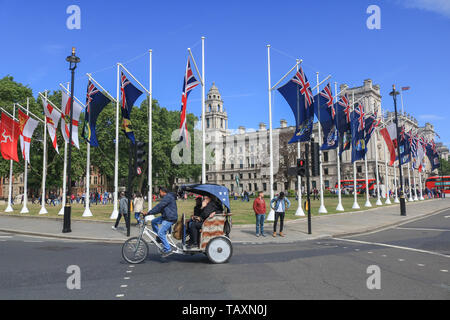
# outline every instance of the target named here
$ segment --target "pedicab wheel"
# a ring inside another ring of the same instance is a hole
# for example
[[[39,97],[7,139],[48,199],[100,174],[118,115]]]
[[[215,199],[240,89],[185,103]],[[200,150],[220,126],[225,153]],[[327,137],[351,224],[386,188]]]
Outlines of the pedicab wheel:
[[[210,240],[206,248],[206,254],[208,258],[212,263],[216,264],[220,264],[228,262],[232,255],[232,245],[230,240],[224,237],[218,237]]]
[[[122,251],[122,255],[125,261],[131,264],[138,264],[143,262],[147,258],[149,250],[147,242],[143,239],[140,239],[135,237],[129,239],[123,244]]]

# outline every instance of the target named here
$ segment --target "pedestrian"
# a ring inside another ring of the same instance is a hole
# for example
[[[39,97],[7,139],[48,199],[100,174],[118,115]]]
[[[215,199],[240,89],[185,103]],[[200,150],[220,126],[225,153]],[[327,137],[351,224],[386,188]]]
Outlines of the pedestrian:
[[[127,221],[128,209],[128,200],[125,196],[125,193],[121,191],[120,195],[119,210],[119,214],[116,221],[115,225],[111,228],[114,230],[117,230],[117,228],[122,217],[123,216],[125,220],[125,222]]]
[[[264,222],[267,210],[266,209],[266,204],[264,198],[264,193],[259,191],[258,196],[254,201],[253,204],[253,209],[255,213],[256,219],[256,235],[258,238],[261,234],[261,236],[266,237],[265,233],[264,232]]]
[[[286,236],[283,233],[284,222],[285,212],[290,206],[290,202],[285,196],[284,192],[280,192],[279,196],[272,199],[270,204],[271,208],[275,211],[275,217],[273,233],[273,237],[276,237],[276,229],[277,227],[278,219],[280,219],[280,230],[279,235],[282,237]]]
[[[135,218],[137,221],[137,225],[139,225],[140,221],[140,215],[144,210],[144,200],[140,192],[137,192],[136,196],[133,202],[134,208]]]

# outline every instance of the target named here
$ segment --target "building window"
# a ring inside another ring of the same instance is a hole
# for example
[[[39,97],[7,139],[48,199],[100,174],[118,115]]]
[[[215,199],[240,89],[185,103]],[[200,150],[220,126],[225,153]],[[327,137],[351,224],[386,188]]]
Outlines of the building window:
[[[250,182],[248,185],[249,189],[249,191],[252,191],[252,185]]]
[[[328,168],[324,168],[324,174],[327,175],[329,174],[329,169]]]
[[[274,183],[273,189],[275,190],[273,191],[277,191],[277,183]]]
[[[243,174],[239,174],[241,180],[242,178],[243,180]]]
[[[210,128],[210,121],[211,120],[207,119],[207,128]]]
[[[325,188],[329,188],[330,187],[329,180],[325,180]]]
[[[263,183],[263,191],[267,191],[267,184],[265,183]]]
[[[234,184],[231,184],[231,192],[234,192]]]
[[[258,187],[256,183],[254,183],[254,190],[257,191],[258,191]]]
[[[357,166],[357,173],[362,173],[362,167],[361,166]]]
[[[248,178],[251,179],[251,173],[248,173]]]
[[[328,152],[324,152],[324,162],[328,162],[329,160],[328,156]]]
[[[231,181],[232,180],[234,180],[234,175],[232,173],[230,176]]]
[[[222,180],[225,180],[225,175],[222,175]]]

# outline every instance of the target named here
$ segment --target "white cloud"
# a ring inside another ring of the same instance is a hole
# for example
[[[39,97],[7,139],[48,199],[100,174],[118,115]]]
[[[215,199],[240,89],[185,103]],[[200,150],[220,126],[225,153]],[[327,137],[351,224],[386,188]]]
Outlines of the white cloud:
[[[442,15],[446,17],[450,18],[450,0],[397,0],[397,2],[407,8],[412,8],[424,10],[434,12]]]
[[[444,120],[445,118],[441,116],[432,114],[423,114],[418,116],[419,119],[425,121],[433,121]]]

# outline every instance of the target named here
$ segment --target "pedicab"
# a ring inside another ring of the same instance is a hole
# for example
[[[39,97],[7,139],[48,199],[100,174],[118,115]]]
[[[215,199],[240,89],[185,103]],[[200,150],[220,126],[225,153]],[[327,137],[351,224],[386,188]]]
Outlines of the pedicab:
[[[191,184],[180,186],[178,193],[187,192],[203,196],[208,196],[218,201],[223,205],[224,213],[218,213],[213,217],[205,220],[200,231],[200,242],[199,247],[192,248],[188,248],[187,243],[187,236],[186,226],[187,218],[183,212],[181,219],[177,224],[182,224],[182,228],[181,235],[175,235],[174,228],[168,232],[167,239],[172,249],[174,254],[185,255],[205,254],[212,263],[216,264],[220,264],[228,262],[232,255],[233,251],[230,235],[232,225],[231,212],[229,197],[229,192],[227,188],[219,185],[207,184]],[[162,253],[163,247],[157,235],[152,229],[147,227],[147,223],[150,221],[149,216],[140,220],[140,232],[139,236],[128,239],[124,244],[122,248],[122,256],[129,264],[139,264],[146,260],[149,253],[149,244],[155,246]],[[148,242],[144,237],[148,238]]]

